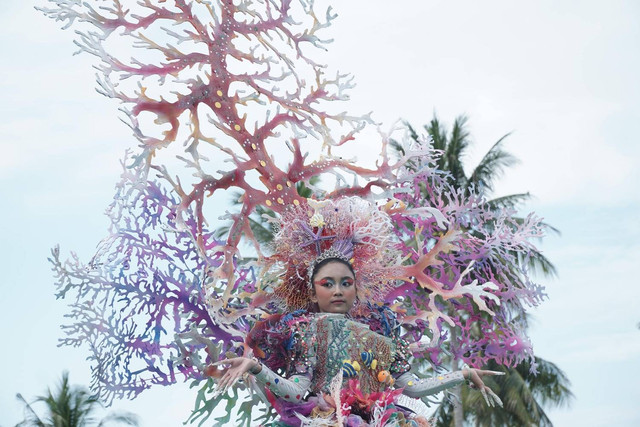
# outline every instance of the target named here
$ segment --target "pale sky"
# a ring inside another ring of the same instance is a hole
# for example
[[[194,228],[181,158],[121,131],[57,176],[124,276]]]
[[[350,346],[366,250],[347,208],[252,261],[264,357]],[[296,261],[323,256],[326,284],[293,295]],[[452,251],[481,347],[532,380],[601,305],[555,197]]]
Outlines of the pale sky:
[[[640,369],[640,289],[635,268],[640,264],[640,175],[640,84],[640,3],[633,0],[516,2],[512,1],[353,0],[334,3],[339,17],[326,35],[335,39],[325,60],[332,68],[353,73],[357,84],[347,108],[353,113],[373,111],[373,117],[388,128],[400,117],[418,126],[428,122],[435,110],[445,123],[464,113],[469,115],[474,147],[467,160],[472,166],[501,135],[514,130],[505,147],[522,161],[506,173],[497,194],[529,191],[536,197],[529,207],[562,231],[562,236],[550,236],[541,247],[560,271],[557,280],[542,279],[550,298],[534,314],[531,336],[537,354],[555,363],[569,375],[576,398],[569,409],[549,411],[556,426],[640,426]],[[136,146],[127,128],[118,119],[117,104],[95,93],[92,60],[88,55],[73,56],[72,34],[34,11],[32,2],[12,1],[0,8],[0,46],[4,55],[0,78],[3,96],[0,101],[0,177],[2,192],[1,301],[3,350],[0,354],[3,382],[0,397],[0,426],[12,426],[22,419],[22,410],[14,396],[18,391],[30,399],[56,383],[63,369],[70,369],[72,382],[89,384],[88,349],[56,348],[66,303],[55,300],[53,280],[47,258],[50,248],[59,243],[64,253],[75,250],[83,260],[90,258],[98,241],[106,235],[107,218],[102,214],[112,198],[125,148]],[[113,406],[138,413],[144,426],[177,426],[188,417],[195,395],[183,385],[148,391],[132,402],[118,402]]]

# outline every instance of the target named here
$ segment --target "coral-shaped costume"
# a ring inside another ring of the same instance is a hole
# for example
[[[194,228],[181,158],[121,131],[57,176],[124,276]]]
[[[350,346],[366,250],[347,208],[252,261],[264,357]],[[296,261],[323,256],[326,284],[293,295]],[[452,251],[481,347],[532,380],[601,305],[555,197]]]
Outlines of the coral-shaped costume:
[[[319,12],[312,0],[51,0],[43,12],[66,26],[78,26],[76,45],[97,58],[99,92],[118,101],[140,149],[125,158],[125,169],[109,210],[110,231],[88,264],[75,257],[65,261],[56,247],[50,260],[58,280],[58,297],[71,299],[63,344],[89,347],[94,392],[108,404],[115,398],[134,398],[149,387],[191,380],[199,390],[191,420],[204,422],[215,413],[217,425],[230,425],[231,408],[240,407],[233,425],[254,425],[256,397],[217,393],[214,363],[230,356],[248,356],[250,351],[264,363],[257,377],[273,407],[287,420],[332,414],[339,421],[385,425],[402,396],[423,395],[460,381],[459,374],[419,382],[406,371],[408,358],[440,364],[443,345],[459,360],[477,368],[492,360],[510,367],[533,356],[521,313],[543,300],[543,289],[528,276],[529,261],[538,251],[530,242],[544,234],[544,226],[535,215],[515,219],[513,210],[494,207],[480,192],[458,190],[436,166],[437,156],[427,141],[399,141],[398,156],[390,155],[388,134],[378,140],[379,157],[373,168],[348,157],[342,147],[371,151],[371,139],[359,133],[374,122],[367,116],[348,115],[341,106],[353,84],[349,76],[321,65],[314,56],[326,47],[328,39],[321,35],[337,15],[330,9]],[[356,274],[359,301],[347,317],[310,312],[309,270],[320,257],[347,259]],[[230,190],[239,204],[219,221],[208,209],[222,200]],[[314,190],[313,183],[327,175],[336,180],[335,190]],[[274,246],[264,246],[261,239],[275,230]],[[404,340],[428,345],[407,351]],[[252,244],[250,254],[241,253],[241,240]],[[378,303],[391,307],[399,316],[389,315]],[[458,339],[446,341],[454,329]]]

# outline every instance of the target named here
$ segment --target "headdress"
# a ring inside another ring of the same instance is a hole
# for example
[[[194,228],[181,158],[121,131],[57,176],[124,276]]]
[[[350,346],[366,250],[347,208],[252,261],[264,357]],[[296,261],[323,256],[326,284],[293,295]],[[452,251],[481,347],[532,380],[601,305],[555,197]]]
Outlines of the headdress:
[[[284,212],[280,218],[274,241],[274,255],[268,258],[267,262],[273,272],[281,279],[275,287],[275,294],[288,309],[308,308],[310,301],[311,293],[310,276],[315,266],[325,259],[336,258],[346,261],[351,265],[356,275],[359,299],[363,302],[381,300],[385,293],[395,284],[394,278],[398,276],[400,253],[394,246],[392,224],[389,216],[374,204],[358,197],[346,197],[335,200],[317,201],[309,198],[307,204],[291,207]]]

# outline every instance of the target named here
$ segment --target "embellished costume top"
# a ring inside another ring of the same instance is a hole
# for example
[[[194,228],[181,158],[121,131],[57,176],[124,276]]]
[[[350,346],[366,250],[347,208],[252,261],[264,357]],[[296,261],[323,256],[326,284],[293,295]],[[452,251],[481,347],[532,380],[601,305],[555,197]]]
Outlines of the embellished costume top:
[[[289,402],[301,402],[307,395],[336,394],[336,388],[356,387],[363,396],[374,395],[391,391],[394,384],[397,392],[414,398],[435,393],[463,382],[462,374],[458,372],[424,380],[417,379],[410,372],[408,344],[400,337],[399,325],[393,312],[384,306],[374,306],[367,317],[353,317],[349,315],[329,313],[312,313],[302,310],[284,315],[276,315],[256,325],[246,341],[263,364],[261,372],[256,375],[256,380],[279,399]]]

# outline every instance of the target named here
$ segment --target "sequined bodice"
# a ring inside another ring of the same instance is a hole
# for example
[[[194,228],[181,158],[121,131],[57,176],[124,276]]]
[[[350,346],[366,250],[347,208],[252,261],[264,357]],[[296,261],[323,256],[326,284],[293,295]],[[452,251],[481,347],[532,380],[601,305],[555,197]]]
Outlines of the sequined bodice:
[[[315,316],[308,326],[302,338],[306,342],[300,343],[306,347],[307,361],[313,369],[313,382],[315,391],[327,391],[331,380],[345,368],[345,382],[352,376],[358,378],[362,387],[365,392],[377,391],[385,388],[385,384],[381,383],[376,376],[379,371],[389,369],[395,357],[396,347],[391,339],[375,332],[371,331],[367,325],[352,320],[341,314],[322,313]],[[374,359],[373,369],[370,365]]]

